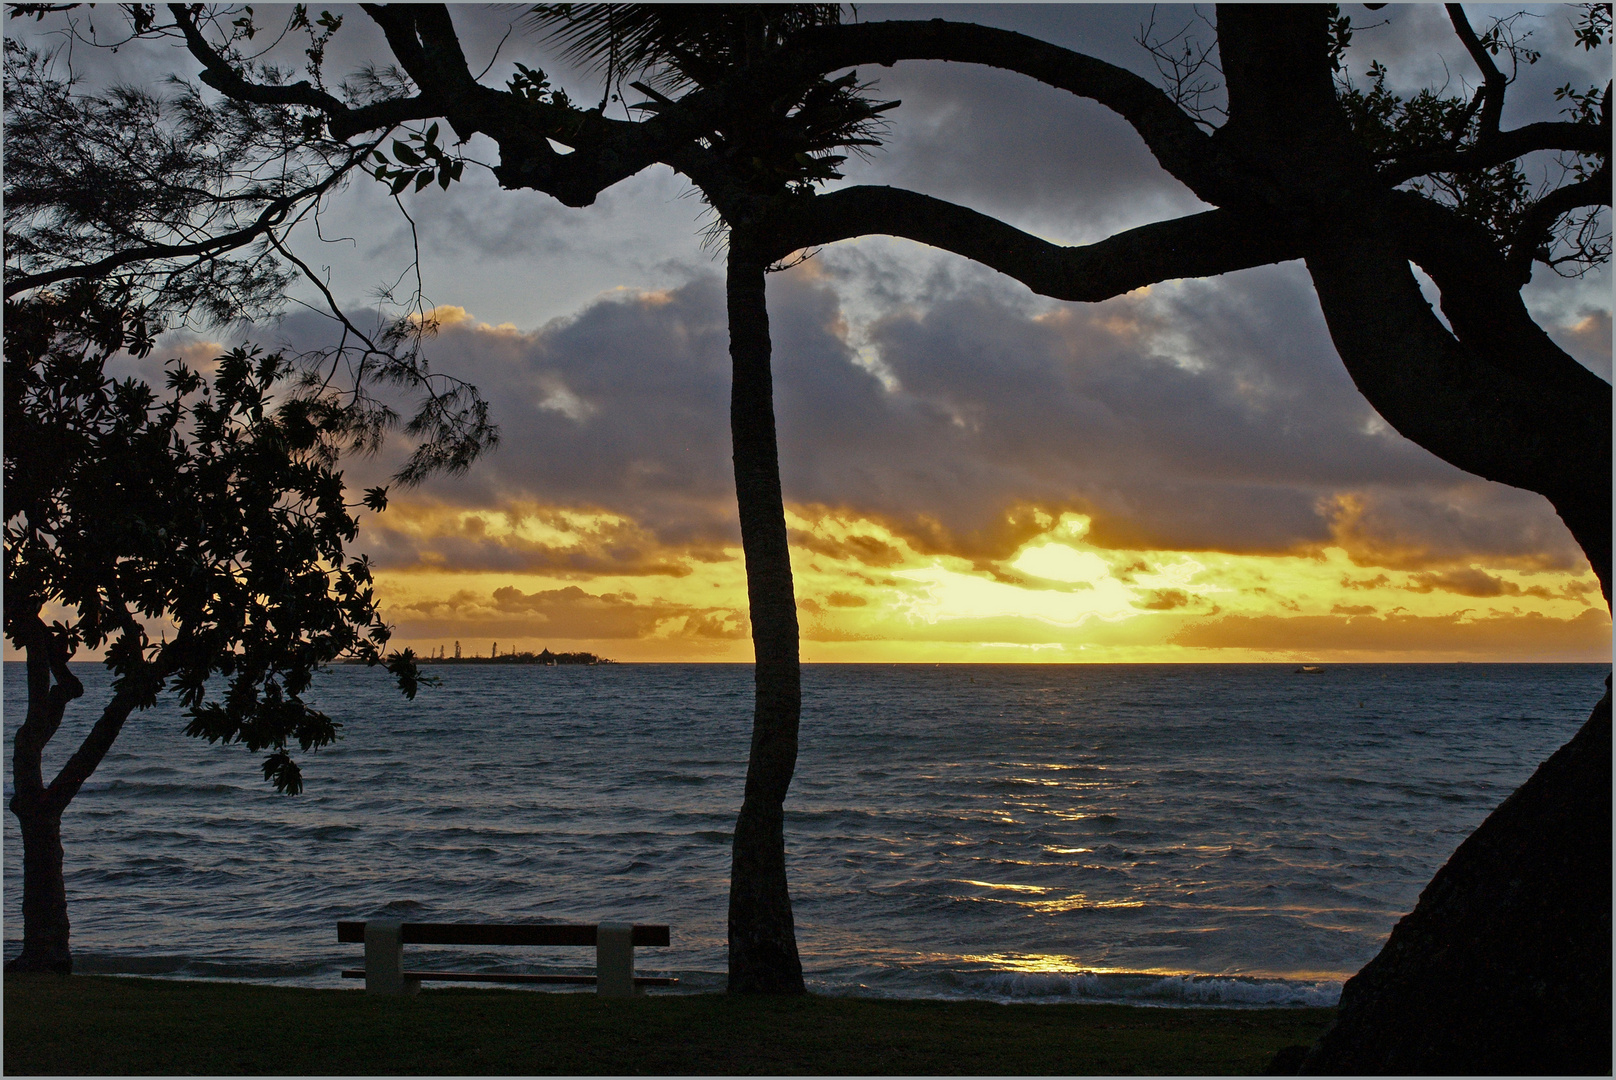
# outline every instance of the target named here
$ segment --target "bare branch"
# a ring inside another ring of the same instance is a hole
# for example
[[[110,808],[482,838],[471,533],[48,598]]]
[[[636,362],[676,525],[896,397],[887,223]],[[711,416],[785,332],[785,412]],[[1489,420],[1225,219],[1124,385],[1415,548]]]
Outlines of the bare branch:
[[[232,99],[260,105],[302,106],[318,110],[326,116],[332,138],[346,139],[365,131],[388,127],[407,121],[440,115],[441,111],[425,95],[379,102],[352,110],[336,98],[304,80],[287,86],[272,86],[253,83],[240,74],[206,39],[197,26],[189,7],[171,3],[170,10],[183,34],[190,54],[205,66],[200,78],[203,83]]]
[[[351,333],[361,341],[370,352],[380,354],[386,352],[355,325],[342,310],[335,297],[324,282],[305,262],[291,251],[273,231],[266,231],[267,238],[274,249],[282,256],[298,268],[303,274],[320,292],[325,300],[333,318],[342,324],[346,333]]]
[[[1507,262],[1522,285],[1530,279],[1532,262],[1539,259],[1549,263],[1547,248],[1551,242],[1555,223],[1564,215],[1585,207],[1610,205],[1612,201],[1612,184],[1608,161],[1586,180],[1558,188],[1533,204],[1526,212],[1509,244]]]
[[[191,256],[212,257],[243,247],[264,236],[283,221],[292,207],[307,200],[318,198],[337,184],[362,160],[372,147],[366,145],[320,182],[292,194],[271,200],[253,223],[240,229],[187,244],[151,244],[116,252],[93,263],[68,265],[41,272],[7,277],[4,283],[4,296],[9,297],[19,292],[74,278],[100,278],[123,266],[138,262]]]
[[[1219,125],[1210,118],[1227,119],[1227,110],[1220,106],[1203,104],[1205,98],[1221,89],[1221,69],[1213,56],[1216,45],[1216,28],[1195,8],[1195,17],[1170,36],[1159,35],[1156,25],[1156,8],[1153,4],[1148,22],[1142,25],[1134,40],[1150,54],[1173,102],[1200,125],[1213,130]],[[1211,45],[1190,35],[1197,20],[1204,25],[1211,38]],[[1211,78],[1203,73],[1208,69],[1212,74]]]
[[[191,7],[180,4],[170,4],[169,9],[185,39],[188,51],[205,66],[200,79],[211,87],[235,99],[266,105],[299,105],[317,109],[329,115],[339,115],[349,110],[338,99],[305,81],[285,86],[266,86],[249,82],[210,45],[196,24]]]

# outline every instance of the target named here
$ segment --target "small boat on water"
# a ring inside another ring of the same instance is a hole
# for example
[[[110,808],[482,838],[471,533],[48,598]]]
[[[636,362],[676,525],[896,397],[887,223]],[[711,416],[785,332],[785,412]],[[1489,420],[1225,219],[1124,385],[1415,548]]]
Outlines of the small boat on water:
[[[1295,670],[1295,673],[1302,674],[1323,674],[1325,669],[1321,666],[1305,665]]]

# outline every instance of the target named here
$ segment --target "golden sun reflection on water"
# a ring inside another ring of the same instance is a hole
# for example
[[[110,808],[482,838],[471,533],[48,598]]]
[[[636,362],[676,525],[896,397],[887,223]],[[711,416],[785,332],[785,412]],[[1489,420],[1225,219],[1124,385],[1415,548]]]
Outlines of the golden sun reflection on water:
[[[1072,955],[1024,953],[992,953],[988,954],[964,954],[957,957],[958,961],[987,965],[996,970],[1020,974],[1149,976],[1195,980],[1215,978],[1280,979],[1296,982],[1340,982],[1352,976],[1353,972],[1330,970],[1274,971],[1264,968],[1241,969],[1210,975],[1173,967],[1151,966],[1122,967],[1088,964]]]
[[[1052,890],[1046,887],[996,883],[974,880],[962,880],[961,884],[973,885],[981,887],[1039,894],[1047,893]]]
[[[993,953],[960,955],[959,959],[966,962],[988,964],[996,969],[1022,973],[1072,974],[1077,973],[1106,974],[1177,974],[1173,969],[1158,969],[1122,968],[1083,964],[1077,958],[1068,955],[1048,954]]]
[[[1061,899],[1028,901],[1016,901],[1017,905],[1042,914],[1056,914],[1079,910],[1122,909],[1142,908],[1146,905],[1143,901],[1129,900],[1094,900],[1080,894]]]
[[[1060,898],[1042,899],[1000,899],[993,897],[979,897],[975,899],[1013,905],[1041,914],[1056,914],[1080,910],[1122,909],[1141,908],[1146,906],[1144,901],[1128,899],[1095,899],[1076,891]],[[956,879],[958,884],[1040,897],[1056,890],[1051,887],[1001,883],[969,879]]]

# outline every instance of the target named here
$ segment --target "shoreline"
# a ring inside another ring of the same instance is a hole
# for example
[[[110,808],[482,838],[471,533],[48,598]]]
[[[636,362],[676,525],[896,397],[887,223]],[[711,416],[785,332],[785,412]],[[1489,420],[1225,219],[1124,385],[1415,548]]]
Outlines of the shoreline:
[[[1291,975],[1238,975],[1177,972],[1071,970],[1033,973],[1041,982],[1012,989],[991,989],[989,985],[948,990],[920,985],[870,985],[805,972],[809,994],[817,997],[972,1004],[1054,1005],[1109,1004],[1156,1009],[1283,1009],[1335,1007],[1341,987],[1354,973],[1310,973]],[[146,960],[136,957],[111,958],[91,952],[75,953],[75,975],[163,980],[182,983],[237,984],[288,990],[352,991],[356,983],[334,976],[337,967],[352,966],[352,959],[342,961],[325,974],[275,974],[263,962],[234,964],[215,960],[189,961],[170,955]],[[679,979],[677,987],[656,989],[656,997],[688,997],[725,992],[725,972],[668,967],[647,956],[639,966],[640,974],[671,975]],[[589,974],[589,964],[542,967],[541,974]],[[589,993],[585,990],[537,987],[505,987],[519,993]],[[1030,973],[1005,970],[987,974],[1009,983]],[[480,970],[510,971],[509,965]],[[532,965],[524,965],[522,971],[538,970]]]

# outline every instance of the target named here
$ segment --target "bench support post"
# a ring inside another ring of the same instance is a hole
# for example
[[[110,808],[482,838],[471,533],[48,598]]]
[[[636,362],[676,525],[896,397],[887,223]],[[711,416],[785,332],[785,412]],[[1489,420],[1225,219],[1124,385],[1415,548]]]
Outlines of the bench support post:
[[[372,920],[365,922],[365,973],[367,993],[390,995],[412,995],[420,990],[420,979],[405,979],[402,973],[402,959],[401,920]]]
[[[596,960],[597,992],[600,996],[629,997],[635,994],[632,934],[632,925],[624,923],[600,923],[597,928],[596,941],[597,956]]]

